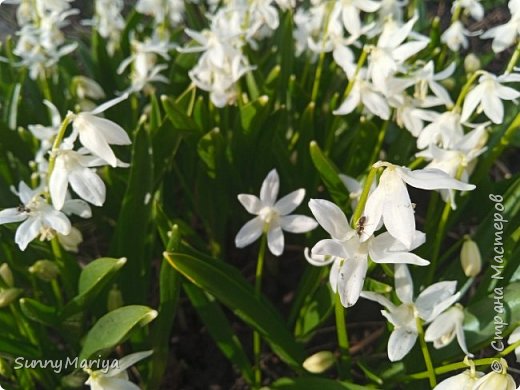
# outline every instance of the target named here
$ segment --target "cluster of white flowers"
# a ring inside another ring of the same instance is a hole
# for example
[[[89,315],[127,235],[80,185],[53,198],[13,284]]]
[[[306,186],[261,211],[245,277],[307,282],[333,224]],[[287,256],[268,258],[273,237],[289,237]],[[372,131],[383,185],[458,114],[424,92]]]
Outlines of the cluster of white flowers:
[[[119,45],[121,34],[125,26],[125,21],[121,13],[124,6],[123,0],[96,0],[95,5],[95,11],[93,19],[90,21],[86,21],[83,23],[91,25],[96,29],[100,36],[107,40],[107,52],[112,55]]]
[[[180,24],[183,20],[183,15],[185,7],[184,1],[180,0],[138,0],[135,8],[137,12],[154,17],[154,19],[156,26],[163,26],[168,23],[174,27]]]
[[[70,7],[71,0],[58,0],[54,1],[36,0],[10,0],[5,4],[19,4],[17,11],[17,20],[20,27],[18,34],[19,38],[13,53],[21,58],[20,66],[28,67],[31,79],[45,78],[55,66],[60,58],[72,52],[77,47],[76,43],[67,44],[63,33],[61,29],[68,25],[67,17],[78,13],[79,11]]]
[[[69,112],[63,122],[57,108],[49,101],[44,102],[50,110],[52,126],[30,125],[30,130],[41,143],[35,158],[37,166],[36,179],[39,183],[35,189],[31,189],[24,182],[20,182],[16,192],[21,202],[20,206],[0,211],[0,224],[23,222],[17,229],[15,240],[21,250],[25,250],[29,243],[38,237],[42,240],[49,240],[57,236],[65,250],[76,251],[83,235],[71,223],[67,216],[74,214],[87,219],[92,215],[89,203],[101,207],[105,201],[106,191],[105,185],[94,168],[106,165],[124,167],[129,166],[117,159],[110,145],[129,145],[131,141],[127,133],[117,124],[109,120],[95,116],[127,97],[123,96],[99,106],[95,111],[75,114]],[[72,133],[63,140],[64,126],[72,120]],[[71,199],[69,187],[76,194],[82,199]],[[77,138],[81,142],[81,147],[74,149]]]

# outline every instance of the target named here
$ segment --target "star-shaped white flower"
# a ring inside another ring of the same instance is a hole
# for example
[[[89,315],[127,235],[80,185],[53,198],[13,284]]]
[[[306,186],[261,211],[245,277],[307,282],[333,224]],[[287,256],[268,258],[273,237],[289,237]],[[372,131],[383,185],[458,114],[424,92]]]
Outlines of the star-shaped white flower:
[[[40,190],[32,190],[23,182],[19,182],[18,195],[22,203],[19,207],[10,208],[0,211],[0,224],[19,222],[23,222],[17,229],[15,236],[15,241],[23,252],[30,242],[39,236],[41,240],[52,238],[56,232],[67,236],[71,230],[71,223],[64,213],[53,208],[41,195]]]
[[[481,37],[484,39],[493,38],[492,48],[495,53],[499,53],[506,49],[514,43],[516,38],[520,35],[520,0],[509,0],[508,6],[511,13],[511,19],[506,23],[492,28],[484,33]]]
[[[362,290],[368,267],[368,258],[377,263],[406,263],[424,266],[430,263],[409,251],[400,242],[386,232],[376,237],[370,235],[361,240],[365,233],[360,229],[351,228],[345,215],[338,206],[329,201],[320,199],[311,199],[309,206],[318,223],[330,234],[331,238],[319,241],[312,249],[310,254],[306,253],[307,261],[316,266],[323,266],[333,263],[329,278],[333,291],[339,294],[343,306],[350,307],[356,303]],[[411,250],[425,243],[425,234],[417,231],[414,235],[414,239]]]
[[[405,264],[395,264],[395,288],[397,296],[402,303],[398,306],[394,305],[389,299],[377,293],[364,291],[360,293],[362,297],[379,303],[386,308],[382,313],[394,327],[388,342],[388,355],[390,362],[398,361],[405,357],[414,346],[418,336],[417,323],[417,317],[428,323],[432,321],[460,298],[460,292],[455,293],[457,281],[444,281],[433,284],[421,292],[414,302],[413,297],[413,284],[411,276]]]
[[[386,167],[379,180],[378,187],[369,195],[365,208],[365,215],[369,224],[365,227],[366,236],[361,238],[362,242],[372,235],[382,220],[389,233],[404,244],[406,248],[411,248],[414,239],[415,225],[414,210],[406,187],[406,183],[414,187],[427,190],[446,189],[455,189],[463,191],[473,190],[475,185],[464,183],[451,177],[440,169],[423,169],[412,171],[405,167],[401,167],[385,162],[374,163],[374,168]]]
[[[262,183],[259,199],[257,196],[248,194],[239,194],[238,199],[248,212],[257,216],[242,226],[235,239],[235,244],[238,248],[242,248],[250,244],[260,237],[263,233],[267,233],[267,240],[269,249],[273,255],[277,256],[281,255],[284,249],[284,239],[283,230],[293,233],[305,233],[317,227],[317,222],[312,218],[302,215],[289,215],[300,205],[304,198],[305,194],[305,189],[299,189],[288,194],[277,201],[279,186],[279,177],[277,171],[273,168]]]
[[[485,115],[495,124],[499,124],[503,123],[504,111],[502,100],[513,100],[520,97],[520,92],[513,88],[502,85],[502,83],[509,82],[520,82],[520,74],[510,74],[499,76],[498,77],[488,72],[485,72],[479,79],[479,84],[470,91],[465,97],[461,117],[462,122],[467,121],[476,108],[480,106]]]
[[[140,388],[129,380],[126,370],[133,365],[151,355],[154,351],[144,351],[142,352],[134,353],[124,357],[118,361],[116,368],[110,368],[106,373],[101,370],[94,371],[88,370],[89,377],[85,384],[91,387],[92,390],[139,390]]]

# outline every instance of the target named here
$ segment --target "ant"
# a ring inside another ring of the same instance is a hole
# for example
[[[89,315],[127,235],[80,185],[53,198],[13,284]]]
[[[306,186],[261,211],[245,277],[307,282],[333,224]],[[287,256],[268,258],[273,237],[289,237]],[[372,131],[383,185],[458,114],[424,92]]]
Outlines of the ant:
[[[356,225],[356,231],[359,237],[361,234],[363,234],[366,225],[367,217],[365,216],[361,216],[357,222]]]
[[[21,213],[23,212],[27,212],[28,213],[32,211],[24,205],[22,204],[21,204],[17,207],[17,211]]]

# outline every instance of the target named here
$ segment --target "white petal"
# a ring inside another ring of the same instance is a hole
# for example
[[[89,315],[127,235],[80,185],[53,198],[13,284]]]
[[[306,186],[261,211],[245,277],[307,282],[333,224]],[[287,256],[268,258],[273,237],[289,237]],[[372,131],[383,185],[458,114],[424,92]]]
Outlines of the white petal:
[[[80,199],[72,199],[65,201],[64,205],[61,211],[67,215],[73,214],[86,219],[92,217],[92,212],[90,206],[84,201]]]
[[[505,100],[512,100],[516,99],[520,97],[520,92],[513,88],[505,86],[498,84],[496,88],[497,88],[497,95],[500,99]],[[519,76],[520,78],[520,75],[516,75]]]
[[[250,244],[260,237],[263,231],[264,225],[263,220],[258,217],[256,217],[249,221],[240,229],[235,238],[235,244],[237,248],[242,248]]]
[[[419,295],[415,303],[417,309],[421,318],[427,321],[430,317],[434,310],[435,306],[444,301],[455,293],[457,281],[442,281],[434,284],[428,287],[423,291]]]
[[[49,207],[50,210],[42,213],[41,217],[44,224],[49,227],[64,235],[68,235],[71,230],[71,224],[68,218],[62,212],[53,209]]]
[[[374,92],[367,88],[363,90],[362,101],[365,106],[370,112],[379,117],[385,120],[389,119],[390,115],[390,109],[384,98],[378,93]]]
[[[355,36],[359,36],[361,32],[361,23],[358,10],[351,5],[345,4],[342,8],[342,20],[345,28],[351,35]]]
[[[392,51],[392,55],[394,59],[395,59],[399,62],[403,62],[407,59],[415,54],[424,48],[428,45],[429,41],[425,40],[423,41],[416,41],[408,42],[400,46]]]
[[[151,351],[146,351],[134,353],[126,356],[119,360],[117,368],[109,370],[105,376],[110,377],[117,375],[135,364],[141,360],[142,360],[153,354],[153,350],[149,350]]]
[[[239,193],[238,198],[239,201],[250,214],[258,215],[262,207],[262,203],[259,198],[253,195],[247,194],[240,194]]]
[[[425,335],[425,341],[429,342],[433,342],[443,337],[448,337],[451,333],[453,336],[450,340],[446,340],[446,342],[443,346],[449,344],[455,335],[455,329],[457,325],[459,319],[453,315],[455,313],[447,311],[439,316],[430,324],[426,330]]]
[[[385,199],[385,191],[382,185],[380,184],[369,196],[366,203],[365,208],[364,214],[367,222],[364,229],[364,233],[367,233],[361,237],[361,241],[366,241],[367,238],[373,235],[374,232],[377,228],[381,220],[382,216]]]
[[[483,90],[477,86],[468,93],[465,98],[461,115],[461,122],[466,122],[474,111],[480,102],[483,94]]]
[[[268,245],[269,249],[273,255],[278,256],[282,254],[284,249],[284,237],[283,232],[281,227],[276,226],[269,230],[268,235]]]
[[[353,90],[352,90],[348,97],[344,100],[340,106],[335,110],[333,112],[334,115],[346,115],[352,112],[358,105],[360,101],[360,95]]]
[[[493,123],[497,124],[501,124],[503,120],[504,110],[503,105],[500,99],[494,94],[487,93],[482,96],[482,105],[484,112]]]
[[[376,302],[380,304],[386,308],[391,311],[395,310],[395,306],[390,300],[383,296],[377,293],[366,291],[361,291],[360,296],[366,299]]]
[[[61,210],[64,204],[67,193],[68,183],[68,173],[64,166],[63,168],[59,162],[60,156],[58,156],[56,160],[56,165],[53,170],[49,180],[49,190],[53,205],[57,210]]]
[[[303,200],[305,196],[305,189],[299,189],[294,191],[283,197],[274,204],[274,206],[282,216],[290,214],[293,211],[300,205]]]
[[[371,255],[371,259],[376,263],[383,264],[383,263],[404,264],[411,264],[421,266],[425,266],[431,263],[427,260],[426,260],[415,254],[408,252],[386,252],[383,256],[377,257]]]
[[[334,260],[333,264],[330,270],[329,277],[329,282],[331,286],[332,291],[336,294],[337,292],[337,285],[339,278],[339,274],[341,266],[342,265],[344,260],[342,259],[337,258],[333,258]]]
[[[42,224],[42,220],[38,217],[30,217],[18,227],[15,236],[15,241],[23,252],[26,249],[27,245],[39,235]]]
[[[321,199],[311,199],[309,202],[309,207],[314,216],[323,229],[327,231],[331,236],[331,237],[339,240],[343,240],[352,236],[355,232],[349,225],[346,217],[342,210],[335,204],[329,201]]]
[[[318,226],[317,222],[313,219],[309,217],[301,215],[292,215],[288,216],[282,216],[280,219],[280,224],[283,230],[293,233],[304,233],[310,231],[314,229]]]
[[[0,224],[2,224],[18,222],[25,220],[27,217],[27,215],[21,212],[16,208],[10,208],[0,211]]]
[[[321,267],[322,266],[328,265],[333,262],[336,258],[331,256],[327,256],[317,255],[313,253],[311,254],[308,248],[305,248],[304,253],[304,255],[307,261],[312,265]]]
[[[472,190],[476,187],[471,184],[464,183],[453,178],[439,169],[433,168],[428,168],[411,171],[411,170],[405,167],[396,167],[400,175],[405,182],[413,187],[427,190],[442,189],[452,189],[464,191]]]
[[[402,360],[403,357],[406,356],[413,347],[416,341],[417,337],[417,333],[409,329],[405,328],[396,328],[390,336],[388,344],[388,354],[389,360],[393,362]]]
[[[122,379],[118,377],[114,377],[98,376],[91,384],[91,390],[139,390],[140,387],[126,379]]]
[[[385,203],[383,209],[383,221],[389,233],[403,243],[407,249],[411,248],[415,231],[415,223],[414,212],[406,186],[396,171],[387,168],[383,173],[380,180],[380,185],[383,184],[385,193]]]
[[[473,356],[468,350],[465,338],[464,331],[462,324],[462,322],[460,322],[459,324],[458,322],[456,329],[456,333],[457,341],[462,351],[467,355]]]
[[[339,272],[337,286],[341,302],[344,307],[352,307],[358,300],[363,287],[368,265],[367,257],[364,258],[360,256],[356,256],[353,258],[345,260]]]
[[[72,189],[83,199],[88,202],[97,206],[102,206],[105,201],[106,191],[105,185],[99,176],[89,168],[84,168],[80,169],[76,169],[69,174],[69,179]]]
[[[395,264],[395,276],[394,274],[395,281],[395,285],[396,293],[398,297],[402,303],[412,303],[413,299],[413,288],[414,288],[412,279],[407,266],[403,264]]]
[[[332,239],[324,239],[315,244],[311,251],[312,255],[323,256],[337,257],[343,259],[347,258],[349,256],[344,247],[339,241]]]
[[[262,183],[260,194],[260,200],[267,206],[273,206],[275,202],[278,195],[279,187],[279,177],[276,169],[272,169]]]
[[[114,153],[110,147],[107,141],[99,134],[95,128],[90,126],[86,127],[82,127],[81,129],[78,128],[79,133],[79,137],[81,144],[91,152],[107,162],[107,163],[113,167],[117,167],[117,159]]]

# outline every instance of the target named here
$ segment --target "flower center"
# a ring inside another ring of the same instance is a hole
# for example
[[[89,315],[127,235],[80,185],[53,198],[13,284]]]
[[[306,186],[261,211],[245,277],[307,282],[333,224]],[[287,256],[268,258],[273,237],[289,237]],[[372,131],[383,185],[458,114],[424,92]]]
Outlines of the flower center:
[[[279,218],[279,214],[277,210],[271,207],[265,207],[260,210],[259,215],[266,225],[270,225],[271,223],[275,221]]]

